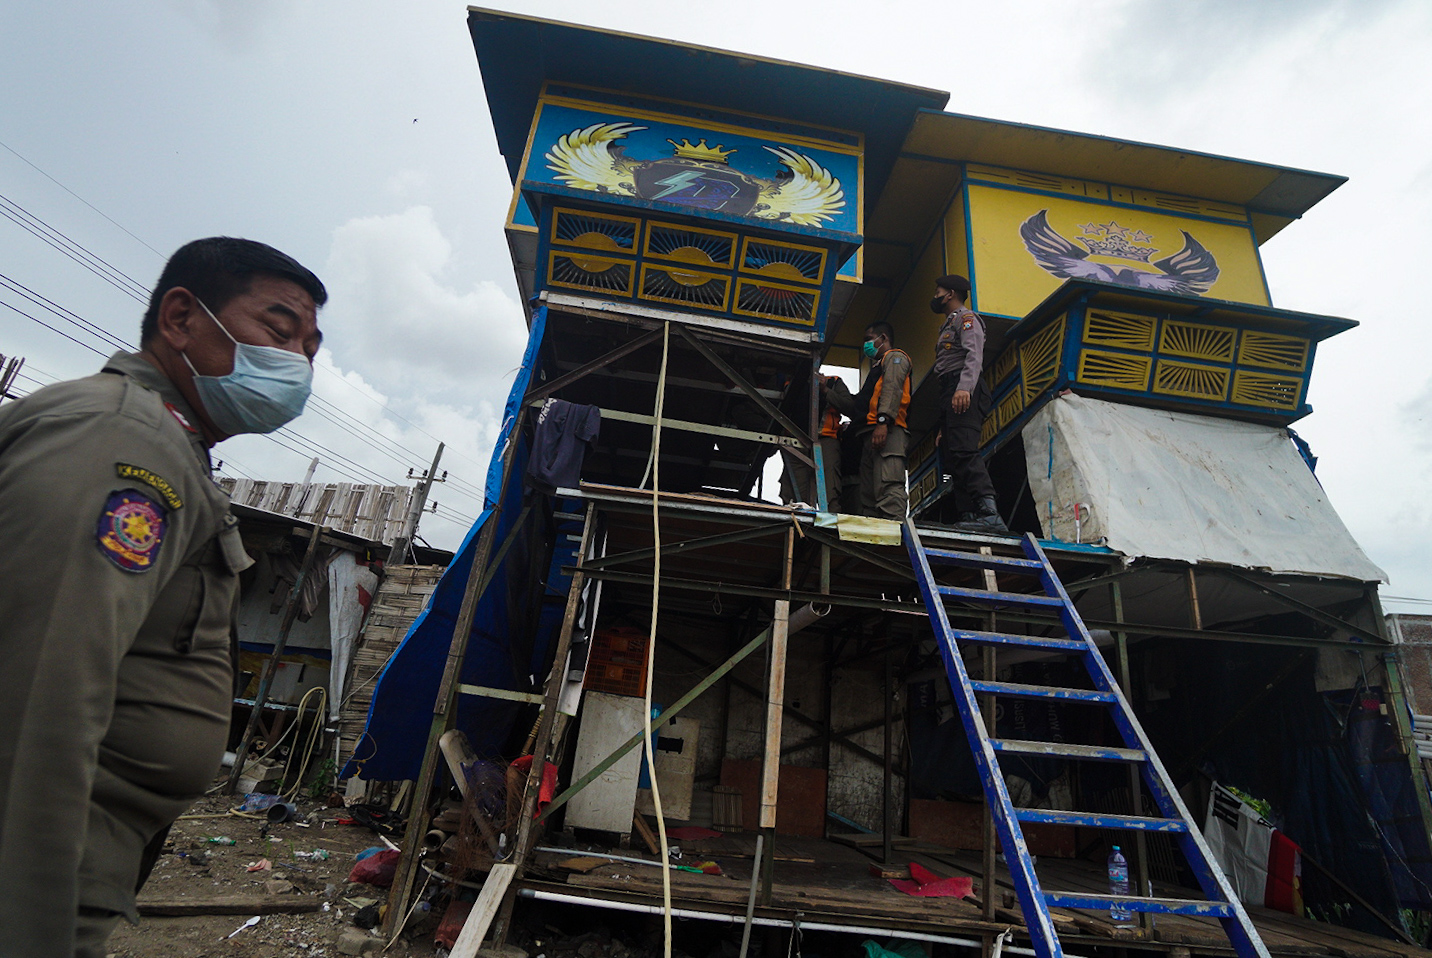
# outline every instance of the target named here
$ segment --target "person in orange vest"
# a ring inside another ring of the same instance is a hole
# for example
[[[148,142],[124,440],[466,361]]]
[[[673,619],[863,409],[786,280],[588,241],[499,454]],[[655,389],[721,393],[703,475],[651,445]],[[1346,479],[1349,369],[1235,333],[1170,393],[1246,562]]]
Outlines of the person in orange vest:
[[[840,511],[841,475],[841,447],[840,443],[841,413],[827,403],[823,410],[820,423],[819,441],[827,498],[827,510],[832,513]],[[786,503],[803,502],[810,505],[818,505],[818,496],[814,484],[814,471],[809,465],[783,449],[781,454],[784,466],[781,482],[783,498]]]
[[[850,417],[862,444],[860,475],[860,514],[903,521],[907,514],[906,463],[908,446],[907,413],[910,400],[912,363],[908,354],[894,347],[892,326],[878,321],[867,328],[862,346],[863,355],[871,361],[871,369],[858,393],[853,396],[838,377],[825,379],[822,390],[830,404]]]

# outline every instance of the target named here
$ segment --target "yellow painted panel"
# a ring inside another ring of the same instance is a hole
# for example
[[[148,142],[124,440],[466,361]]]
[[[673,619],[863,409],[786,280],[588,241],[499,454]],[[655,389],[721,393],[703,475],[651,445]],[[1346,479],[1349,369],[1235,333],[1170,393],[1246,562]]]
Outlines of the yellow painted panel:
[[[961,195],[954,201],[944,217],[943,225],[945,241],[945,263],[944,274],[956,274],[968,277],[970,273],[968,241],[965,221],[963,200]]]
[[[1153,392],[1168,395],[1213,400],[1223,400],[1227,396],[1230,370],[1169,360],[1160,360],[1156,365]]]
[[[1266,406],[1290,410],[1296,409],[1302,383],[1299,378],[1275,375],[1238,369],[1234,375],[1233,389],[1230,398],[1232,402],[1249,405]]]
[[[1095,386],[1124,389],[1142,392],[1147,391],[1153,358],[1146,355],[1141,356],[1098,350],[1086,349],[1081,352],[1076,378],[1079,382]]]
[[[976,301],[973,308],[985,313],[1022,317],[1071,276],[1260,305],[1269,305],[1252,235],[1247,228],[1062,196],[1051,196],[973,184],[969,188]]]
[[[934,283],[937,278],[945,274],[942,235],[936,231],[898,295],[887,317],[895,332],[895,344],[911,356],[913,367],[912,389],[928,371],[933,363],[935,342],[943,317],[930,311],[928,304],[935,291]]]
[[[1159,349],[1160,353],[1231,364],[1233,359],[1236,331],[1228,328],[1197,323],[1166,320],[1161,332]]]
[[[1024,405],[1029,404],[1057,378],[1066,320],[1061,318],[1020,346],[1020,364]]]
[[[998,404],[993,415],[997,429],[1002,429],[1021,413],[1024,408],[1024,401],[1023,392],[1018,389],[1014,389]]]
[[[1237,358],[1240,365],[1251,365],[1300,372],[1306,368],[1310,342],[1306,339],[1251,330],[1244,330]]]
[[[1156,320],[1152,317],[1128,314],[1092,308],[1087,311],[1084,325],[1083,342],[1091,344],[1147,352],[1153,349]]]
[[[988,371],[988,383],[992,388],[1000,384],[1018,368],[1019,352],[1017,344],[1010,344],[997,358]]]

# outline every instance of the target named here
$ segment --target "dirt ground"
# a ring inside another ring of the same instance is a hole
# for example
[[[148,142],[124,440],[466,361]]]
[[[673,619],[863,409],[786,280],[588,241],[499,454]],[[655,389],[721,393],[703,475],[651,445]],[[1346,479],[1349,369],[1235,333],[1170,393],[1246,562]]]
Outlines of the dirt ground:
[[[368,901],[386,902],[387,889],[346,882],[358,852],[383,842],[369,828],[336,824],[345,811],[300,802],[296,822],[268,826],[261,820],[224,814],[239,801],[226,795],[199,800],[187,814],[203,816],[176,821],[168,843],[140,897],[141,913],[149,903],[196,905],[232,909],[240,905],[259,906],[239,914],[199,914],[174,917],[143,915],[138,926],[121,923],[109,940],[107,952],[115,958],[261,958],[339,955],[337,943],[342,932],[354,928],[353,915]],[[404,956],[433,956],[432,928],[436,919],[418,921],[386,954]],[[306,907],[315,910],[294,914],[262,914],[256,924],[240,929],[247,920],[273,907]],[[271,870],[249,872],[248,867],[263,858],[271,862]],[[299,856],[317,850],[327,850],[327,860]],[[232,837],[234,846],[208,842],[215,837]],[[274,881],[290,883],[292,888],[265,885]]]

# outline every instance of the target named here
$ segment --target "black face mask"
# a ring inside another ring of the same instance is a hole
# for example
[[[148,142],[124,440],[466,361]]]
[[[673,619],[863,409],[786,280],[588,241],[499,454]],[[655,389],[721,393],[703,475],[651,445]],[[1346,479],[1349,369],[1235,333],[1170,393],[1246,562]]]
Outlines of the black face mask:
[[[932,312],[939,314],[943,314],[947,312],[944,303],[948,296],[937,296],[931,299],[929,306]]]

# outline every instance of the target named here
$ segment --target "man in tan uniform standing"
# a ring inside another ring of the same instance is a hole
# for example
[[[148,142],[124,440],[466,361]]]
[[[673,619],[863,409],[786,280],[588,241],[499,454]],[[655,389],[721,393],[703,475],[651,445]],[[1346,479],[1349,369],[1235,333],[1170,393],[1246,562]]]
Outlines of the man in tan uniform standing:
[[[211,481],[210,446],[234,434],[271,432],[301,412],[311,384],[311,362],[320,342],[316,313],[328,296],[318,278],[284,253],[253,241],[213,237],[177,250],[164,269],[142,322],[140,353],[116,353],[94,376],[48,387],[0,408],[0,524],[9,538],[0,563],[0,874],[0,952],[9,958],[103,957],[105,940],[121,916],[136,920],[135,897],[172,821],[211,783],[226,744],[231,704],[230,634],[241,571],[252,564],[240,541],[227,496]]]
[[[852,396],[841,379],[834,377],[824,380],[822,390],[829,404],[852,419],[852,427],[861,440],[860,514],[901,521],[906,518],[908,499],[906,480],[908,437],[906,417],[910,399],[911,360],[907,353],[893,347],[893,329],[885,322],[876,322],[866,330],[862,351],[871,362],[871,369],[857,394]]]

